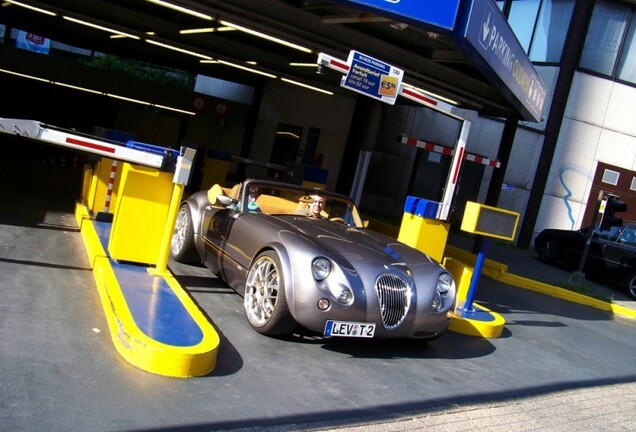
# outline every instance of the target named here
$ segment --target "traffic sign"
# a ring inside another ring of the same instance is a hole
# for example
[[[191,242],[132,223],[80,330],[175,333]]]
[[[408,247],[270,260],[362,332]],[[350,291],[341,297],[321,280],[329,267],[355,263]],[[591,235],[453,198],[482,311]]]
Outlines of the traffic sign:
[[[404,74],[402,70],[379,60],[356,51],[350,51],[348,62],[350,66],[348,71],[341,81],[341,86],[389,104],[394,105],[397,98]]]

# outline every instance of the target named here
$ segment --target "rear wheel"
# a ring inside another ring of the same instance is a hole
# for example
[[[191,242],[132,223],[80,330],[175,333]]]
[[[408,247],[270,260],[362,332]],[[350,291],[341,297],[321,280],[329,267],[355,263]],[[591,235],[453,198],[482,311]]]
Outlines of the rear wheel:
[[[194,243],[194,229],[189,206],[184,204],[179,208],[171,241],[171,253],[176,261],[190,264],[200,262]]]
[[[257,257],[251,266],[247,277],[244,298],[244,306],[247,318],[250,324],[257,332],[271,336],[288,334],[292,331],[296,324],[288,309],[283,275],[279,258],[273,251],[266,251]]]
[[[552,264],[557,261],[558,253],[558,247],[554,239],[549,238],[549,239],[542,240],[537,249],[539,259],[543,262]]]
[[[627,290],[628,294],[632,299],[636,299],[636,273],[634,274],[633,274],[627,278]]]

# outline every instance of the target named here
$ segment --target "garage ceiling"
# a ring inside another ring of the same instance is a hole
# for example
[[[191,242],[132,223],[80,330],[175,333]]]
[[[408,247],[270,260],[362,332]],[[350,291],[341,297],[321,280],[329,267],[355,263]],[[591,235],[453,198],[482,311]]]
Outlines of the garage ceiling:
[[[318,75],[315,68],[290,66],[291,63],[315,63],[320,51],[345,60],[350,50],[357,50],[404,69],[406,82],[459,102],[459,106],[488,115],[507,116],[515,111],[494,86],[484,78],[447,36],[425,28],[399,22],[333,1],[321,0],[164,0],[64,0],[42,1],[20,0],[20,4],[37,7],[57,14],[52,16],[26,8],[10,1],[2,2],[0,23],[74,46],[190,72],[252,84],[264,77],[220,63],[203,63],[202,56],[250,67],[278,76],[331,90],[346,92],[338,87],[340,76],[336,71]],[[304,52],[240,31],[221,31],[228,23],[264,33],[308,48],[311,52]],[[165,2],[199,12],[211,18],[193,16],[183,10],[166,7]],[[213,32],[184,34],[183,30],[213,28]],[[120,31],[130,37],[116,38],[106,29]],[[94,27],[80,24],[77,20],[89,23]],[[168,49],[166,44],[180,50]]]

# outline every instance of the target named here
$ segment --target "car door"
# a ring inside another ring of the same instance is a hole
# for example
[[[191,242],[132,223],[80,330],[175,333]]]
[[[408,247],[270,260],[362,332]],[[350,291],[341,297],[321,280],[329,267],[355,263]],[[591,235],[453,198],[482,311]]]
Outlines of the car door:
[[[576,268],[578,265],[586,242],[585,233],[582,229],[577,231],[559,231],[556,239],[559,251],[559,259],[566,263],[569,266]],[[590,255],[588,251],[588,262]]]
[[[636,226],[625,225],[616,236],[603,241],[602,245],[604,258],[605,267],[603,277],[609,280],[613,280],[618,282],[622,282],[626,276],[634,271],[636,260]]]
[[[203,225],[204,245],[206,253],[205,262],[206,266],[212,270],[216,274],[222,272],[223,264],[223,257],[226,252],[227,237],[235,220],[238,217],[239,211],[229,208],[208,207],[204,210],[203,219]]]
[[[597,227],[592,234],[585,266],[586,271],[603,276],[608,271],[607,252],[607,245],[613,243],[618,234],[618,230],[615,226],[610,230],[602,230]]]

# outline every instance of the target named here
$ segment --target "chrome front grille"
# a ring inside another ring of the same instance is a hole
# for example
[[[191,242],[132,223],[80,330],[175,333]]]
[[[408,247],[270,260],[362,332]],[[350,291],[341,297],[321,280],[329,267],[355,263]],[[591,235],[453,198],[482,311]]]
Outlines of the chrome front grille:
[[[394,274],[386,273],[378,277],[375,285],[379,303],[383,325],[387,329],[393,329],[400,325],[404,319],[409,308],[411,299],[411,295],[408,284],[400,277]]]

